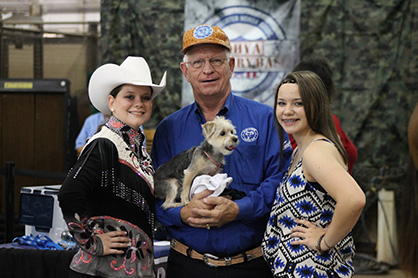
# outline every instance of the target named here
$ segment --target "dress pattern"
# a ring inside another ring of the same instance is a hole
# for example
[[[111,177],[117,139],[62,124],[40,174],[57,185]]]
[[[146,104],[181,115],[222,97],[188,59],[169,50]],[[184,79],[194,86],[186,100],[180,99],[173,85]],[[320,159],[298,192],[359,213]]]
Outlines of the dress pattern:
[[[152,241],[144,231],[137,226],[123,220],[107,216],[99,216],[86,219],[81,223],[69,223],[69,227],[74,231],[75,238],[79,244],[83,244],[90,251],[86,251],[80,248],[71,261],[70,268],[78,272],[94,276],[118,278],[131,277],[139,278],[140,277],[154,277],[153,270],[153,261],[154,257],[152,245]],[[125,231],[130,241],[130,247],[122,249],[124,254],[101,256],[93,256],[96,237],[92,234],[101,234],[113,231]]]
[[[335,208],[336,201],[321,188],[308,182],[305,177],[302,170],[302,158],[291,173],[286,173],[280,185],[277,190],[274,202],[262,243],[263,255],[270,266],[275,277],[292,277],[299,278],[352,277],[354,272],[353,259],[355,250],[354,243],[351,233],[342,240],[332,249],[321,254],[314,250],[304,245],[291,245],[290,242],[297,239],[290,237],[291,229],[298,224],[293,219],[304,219],[324,228],[331,222]]]

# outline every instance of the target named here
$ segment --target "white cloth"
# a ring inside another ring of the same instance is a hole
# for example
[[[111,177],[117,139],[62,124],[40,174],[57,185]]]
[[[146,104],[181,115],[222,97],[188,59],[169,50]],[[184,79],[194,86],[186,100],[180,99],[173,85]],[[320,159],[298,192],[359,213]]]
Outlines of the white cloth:
[[[215,191],[209,196],[219,196],[229,184],[233,181],[233,177],[229,177],[224,173],[220,173],[222,174],[217,174],[213,176],[207,175],[201,175],[194,178],[190,191],[190,199],[192,199],[194,195],[207,189],[210,190]]]

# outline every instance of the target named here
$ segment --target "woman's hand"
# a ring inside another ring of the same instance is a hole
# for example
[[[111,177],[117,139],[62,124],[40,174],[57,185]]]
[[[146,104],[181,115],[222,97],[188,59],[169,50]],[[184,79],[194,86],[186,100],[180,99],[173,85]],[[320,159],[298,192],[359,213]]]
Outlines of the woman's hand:
[[[295,219],[295,221],[298,225],[292,229],[290,236],[293,238],[298,237],[298,240],[291,241],[291,245],[299,245],[303,244],[311,249],[318,251],[318,240],[322,235],[326,233],[327,229],[321,228],[310,222],[306,220]]]
[[[103,256],[111,254],[122,254],[125,252],[122,249],[128,248],[130,245],[130,239],[126,236],[126,232],[124,231],[111,231],[113,232],[109,232],[101,234],[96,234],[96,238],[97,236],[101,241],[103,249]]]

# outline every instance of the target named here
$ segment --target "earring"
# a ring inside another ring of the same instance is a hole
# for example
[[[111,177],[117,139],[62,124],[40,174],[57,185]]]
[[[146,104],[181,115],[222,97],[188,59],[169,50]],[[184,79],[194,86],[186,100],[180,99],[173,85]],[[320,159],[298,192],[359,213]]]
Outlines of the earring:
[[[115,111],[114,110],[114,108],[111,108],[111,112]]]

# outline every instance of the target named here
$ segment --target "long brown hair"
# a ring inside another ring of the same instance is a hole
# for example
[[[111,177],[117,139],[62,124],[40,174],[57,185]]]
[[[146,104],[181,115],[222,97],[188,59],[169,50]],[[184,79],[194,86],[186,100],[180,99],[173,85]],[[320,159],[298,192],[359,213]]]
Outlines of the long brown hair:
[[[295,71],[287,75],[279,85],[276,91],[275,98],[275,110],[277,106],[277,99],[279,90],[282,85],[290,83],[298,84],[299,90],[309,127],[316,133],[324,136],[333,142],[342,156],[346,165],[348,161],[347,155],[336,130],[331,111],[329,98],[324,84],[318,75],[310,71]],[[284,139],[283,131],[278,121],[276,115],[275,122],[279,135],[279,137],[283,146],[283,137]]]

